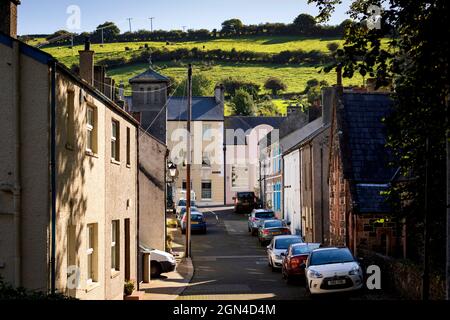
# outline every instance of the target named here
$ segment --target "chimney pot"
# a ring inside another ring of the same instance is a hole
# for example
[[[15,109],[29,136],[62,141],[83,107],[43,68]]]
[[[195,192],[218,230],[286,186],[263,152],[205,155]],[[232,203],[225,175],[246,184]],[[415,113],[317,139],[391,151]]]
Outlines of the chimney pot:
[[[14,38],[17,38],[17,6],[22,3],[18,0],[0,0],[0,31]]]
[[[91,48],[89,47],[91,46],[90,39],[91,38],[87,37],[85,39],[85,51],[90,51]]]

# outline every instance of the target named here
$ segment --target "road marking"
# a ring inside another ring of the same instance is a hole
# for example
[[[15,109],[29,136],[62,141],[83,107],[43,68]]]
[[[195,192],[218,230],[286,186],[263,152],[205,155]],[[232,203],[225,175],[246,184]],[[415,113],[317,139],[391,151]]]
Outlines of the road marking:
[[[218,260],[237,259],[252,259],[259,260],[266,259],[266,256],[254,256],[248,255],[250,256],[194,256],[193,259],[196,262],[213,262]]]

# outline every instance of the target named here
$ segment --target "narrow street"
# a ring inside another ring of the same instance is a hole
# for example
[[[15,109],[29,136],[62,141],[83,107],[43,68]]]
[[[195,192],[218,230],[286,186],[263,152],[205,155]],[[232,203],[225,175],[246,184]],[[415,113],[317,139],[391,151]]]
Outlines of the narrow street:
[[[178,299],[183,300],[304,300],[309,298],[305,296],[305,287],[300,283],[288,284],[282,279],[281,272],[272,272],[271,268],[268,266],[265,249],[259,245],[256,237],[252,237],[247,231],[247,214],[235,214],[232,210],[225,208],[217,208],[215,209],[202,209],[208,223],[208,231],[207,235],[194,234],[192,240],[192,254],[195,271],[193,279],[190,285]],[[364,293],[350,298],[357,300],[370,300],[391,299],[395,298],[385,294],[381,291]]]
[[[278,299],[287,300],[305,299],[305,289],[300,285],[288,285],[282,280],[279,272],[273,273],[268,266],[265,249],[260,246],[256,238],[251,236],[247,231],[247,216],[235,214],[232,210],[227,210],[223,208],[216,211],[202,210],[205,214],[208,224],[208,235],[193,235],[192,244],[192,252],[195,271],[191,286],[183,294],[181,299],[236,300]]]

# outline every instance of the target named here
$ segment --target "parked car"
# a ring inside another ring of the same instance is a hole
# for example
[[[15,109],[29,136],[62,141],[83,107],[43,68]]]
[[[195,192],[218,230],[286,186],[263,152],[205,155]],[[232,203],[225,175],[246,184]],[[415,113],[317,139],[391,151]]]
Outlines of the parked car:
[[[275,271],[282,268],[283,256],[291,245],[298,243],[303,243],[302,237],[294,235],[288,235],[284,236],[278,236],[273,239],[270,244],[267,248],[267,252],[269,264],[273,271]]]
[[[306,287],[308,292],[312,295],[316,295],[330,293],[355,291],[362,289],[364,284],[363,277],[363,271],[356,259],[348,248],[324,248],[312,251],[305,266],[306,280]]]
[[[182,219],[185,214],[187,210],[187,208],[185,207],[181,209],[179,214],[176,215],[179,228],[181,225]],[[191,207],[191,212],[199,212],[198,208],[196,207]]]
[[[176,207],[176,214],[179,215],[180,215],[182,210],[185,209],[186,209],[187,201],[186,199],[180,199]],[[195,201],[191,201],[191,207],[196,207],[196,203]]]
[[[151,277],[159,278],[162,274],[172,272],[176,269],[176,261],[173,255],[163,251],[157,250],[152,249],[150,253],[151,265],[150,269]]]
[[[256,208],[257,203],[255,193],[253,192],[238,192],[236,196],[233,199],[235,203],[235,212],[238,213],[249,213]]]
[[[285,254],[280,254],[283,256],[282,267],[282,274],[284,279],[289,282],[294,278],[304,279],[305,275],[305,269],[304,267],[306,264],[310,254],[312,251],[320,248],[322,244],[314,243],[298,243],[291,245]]]
[[[249,215],[248,224],[248,231],[252,233],[252,235],[257,235],[258,231],[259,228],[262,222],[266,220],[274,220],[276,219],[274,211],[261,209],[256,209],[252,211],[253,212]]]
[[[191,212],[191,231],[194,232],[200,232],[204,234],[208,233],[207,232],[207,225],[206,220],[203,214],[199,212]],[[185,213],[182,219],[181,225],[182,233],[186,235],[187,222],[186,224],[187,217],[187,213]]]
[[[287,225],[285,221],[279,220],[265,220],[260,226],[258,232],[258,239],[261,245],[263,246],[271,241],[274,237],[284,235],[291,235],[291,232]]]

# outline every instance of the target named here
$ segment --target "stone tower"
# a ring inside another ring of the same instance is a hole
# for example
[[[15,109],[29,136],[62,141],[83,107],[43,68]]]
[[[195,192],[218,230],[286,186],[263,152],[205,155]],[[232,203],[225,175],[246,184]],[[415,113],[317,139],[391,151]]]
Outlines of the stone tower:
[[[129,80],[132,90],[132,102],[129,110],[140,119],[141,125],[144,129],[162,142],[166,143],[167,110],[166,105],[168,97],[168,87],[170,83],[170,80],[157,72],[150,67],[147,71]]]

